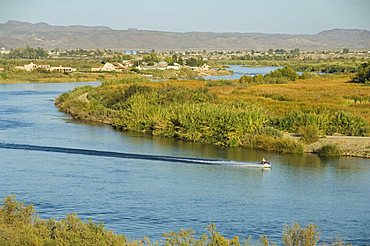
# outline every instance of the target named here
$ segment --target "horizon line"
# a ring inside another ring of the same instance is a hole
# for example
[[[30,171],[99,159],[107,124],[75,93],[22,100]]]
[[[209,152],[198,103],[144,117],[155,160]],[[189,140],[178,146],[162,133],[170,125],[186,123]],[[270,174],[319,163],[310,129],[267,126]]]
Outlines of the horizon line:
[[[45,24],[52,27],[78,27],[101,28],[107,28],[113,31],[147,31],[158,32],[181,33],[210,33],[221,34],[230,33],[243,34],[262,34],[285,35],[292,35],[296,36],[303,35],[316,35],[323,32],[327,31],[340,30],[352,30],[365,31],[370,32],[370,30],[362,28],[347,28],[335,27],[327,29],[324,29],[318,32],[314,33],[295,33],[273,32],[250,31],[226,31],[222,32],[214,31],[204,31],[206,30],[198,31],[172,31],[168,30],[150,29],[142,29],[139,27],[129,27],[126,29],[118,29],[113,27],[102,25],[85,25],[81,24],[59,25],[51,24],[47,22],[38,22],[22,21],[10,19],[5,22],[0,24],[5,25],[11,23],[21,23],[35,25],[41,24]]]

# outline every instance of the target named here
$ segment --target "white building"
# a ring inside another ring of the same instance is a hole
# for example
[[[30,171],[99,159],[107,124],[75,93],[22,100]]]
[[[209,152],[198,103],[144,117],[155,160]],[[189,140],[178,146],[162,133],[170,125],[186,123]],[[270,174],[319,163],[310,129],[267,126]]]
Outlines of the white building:
[[[0,50],[0,54],[9,54],[10,52],[10,51],[5,49],[5,47],[2,47]]]
[[[176,63],[172,64],[174,65],[169,65],[167,66],[167,70],[179,70],[181,68],[180,64]]]
[[[211,66],[207,64],[203,64],[200,68],[201,71],[206,71],[211,69]]]
[[[32,62],[29,64],[27,64],[23,66],[17,66],[14,68],[23,70],[28,71],[32,71],[37,68],[37,65]]]
[[[61,67],[63,66],[55,67],[50,67],[50,66],[45,69],[48,71],[56,71],[66,73],[70,73],[76,71],[76,69],[75,68],[67,67]]]
[[[57,71],[67,73],[76,71],[76,69],[75,68],[67,67],[61,67],[63,66],[55,67],[50,67],[50,65],[45,65],[47,64],[41,65],[37,65],[32,62],[29,64],[27,64],[23,66],[17,66],[14,68],[24,70],[30,72],[28,71],[32,71],[36,69],[43,69],[49,71]]]
[[[103,66],[99,68],[92,68],[91,71],[115,71],[116,69],[114,65],[110,63],[105,63],[104,66]]]

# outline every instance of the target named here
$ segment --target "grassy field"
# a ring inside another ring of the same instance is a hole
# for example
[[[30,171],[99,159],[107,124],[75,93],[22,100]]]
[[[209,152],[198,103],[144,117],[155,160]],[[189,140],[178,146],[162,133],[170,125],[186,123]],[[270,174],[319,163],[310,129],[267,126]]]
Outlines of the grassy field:
[[[308,59],[286,58],[287,59],[269,58],[271,59],[251,60],[232,60],[214,61],[220,64],[227,65],[236,65],[253,66],[284,66],[288,65],[294,68],[295,70],[303,72],[312,72],[310,71],[329,73],[352,73],[356,71],[358,66],[364,62],[368,61],[368,58],[358,58],[346,59],[342,58],[330,59],[323,60],[319,58],[313,59]]]
[[[237,81],[225,82],[219,85],[217,81],[185,80],[172,80],[158,84],[145,83],[145,85],[160,87],[171,85],[178,86],[183,86],[189,88],[206,88],[210,92],[216,94],[218,98],[226,102],[235,101],[243,101],[258,106],[269,116],[273,117],[281,116],[293,111],[312,111],[316,110],[343,111],[361,117],[370,123],[370,88],[361,84],[351,83],[351,77],[347,75],[333,75],[329,76],[307,79],[302,79],[285,84],[261,84],[248,86],[241,84]],[[126,84],[111,85],[118,90],[128,85]],[[212,87],[212,83],[217,84]]]
[[[31,71],[31,72],[19,70],[12,70],[4,72],[0,72],[0,84],[7,84],[37,82],[43,83],[56,82],[81,82],[109,80],[118,80],[122,78],[127,78],[132,76],[137,77],[130,72],[84,72],[62,73],[58,72],[36,71]]]
[[[241,85],[220,87],[209,87],[209,90],[216,93],[224,100],[241,100],[250,102],[262,107],[267,114],[271,116],[280,116],[292,111],[300,110],[304,111],[317,110],[344,111],[363,118],[370,122],[370,101],[366,100],[354,100],[357,98],[370,98],[370,88],[359,84],[350,83],[351,76],[328,76],[296,81],[286,84],[265,84],[246,86]]]

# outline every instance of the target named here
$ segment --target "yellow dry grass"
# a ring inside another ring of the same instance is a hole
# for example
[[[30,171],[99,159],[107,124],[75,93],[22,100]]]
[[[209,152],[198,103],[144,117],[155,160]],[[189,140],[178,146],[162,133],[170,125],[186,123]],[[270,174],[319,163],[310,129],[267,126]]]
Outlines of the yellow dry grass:
[[[370,122],[370,102],[357,103],[352,100],[348,100],[348,97],[370,97],[370,87],[359,84],[350,83],[350,77],[346,76],[335,76],[337,77],[301,80],[286,84],[267,84],[253,85],[246,87],[222,87],[210,88],[210,90],[216,93],[224,100],[244,100],[255,104],[265,109],[267,114],[277,116],[295,110],[305,110],[326,109],[334,111],[345,111],[357,116],[360,116]]]
[[[207,81],[193,80],[171,80],[167,82],[155,83],[141,83],[139,84],[150,86],[159,87],[171,85],[176,86],[182,86],[190,88],[208,88],[209,91],[217,94],[221,100],[230,101],[240,100],[249,102],[258,106],[264,109],[265,113],[271,116],[278,116],[296,110],[318,110],[345,111],[357,116],[359,116],[370,122],[370,102],[356,102],[347,98],[350,97],[366,97],[370,98],[370,87],[350,82],[351,78],[348,76],[339,75],[334,76],[315,78],[297,81],[285,84],[268,84],[250,85],[248,86],[236,83],[236,85],[207,87],[207,83]],[[112,87],[117,88],[128,85],[117,84]]]

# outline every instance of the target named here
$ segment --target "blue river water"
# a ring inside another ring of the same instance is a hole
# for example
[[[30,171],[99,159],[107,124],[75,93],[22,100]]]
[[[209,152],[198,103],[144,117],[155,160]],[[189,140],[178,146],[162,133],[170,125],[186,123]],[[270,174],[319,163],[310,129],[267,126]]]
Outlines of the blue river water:
[[[60,94],[82,84],[78,83],[29,84],[0,85],[0,198],[16,193],[18,200],[33,204],[42,218],[62,218],[68,213],[76,212],[81,218],[103,223],[108,228],[132,238],[141,238],[145,235],[160,240],[162,233],[183,228],[192,228],[198,233],[204,233],[207,225],[214,222],[222,234],[227,236],[238,235],[246,238],[250,235],[255,241],[261,235],[265,234],[280,244],[283,225],[298,222],[302,224],[314,223],[318,225],[323,241],[329,241],[340,236],[346,241],[359,245],[370,244],[370,163],[368,159],[355,158],[321,159],[314,155],[285,155],[234,148],[225,148],[195,143],[186,143],[169,139],[117,132],[108,126],[82,123],[59,111],[54,105],[54,99]],[[269,171],[249,167],[263,157],[273,163],[273,168]],[[184,160],[193,159],[199,163],[191,163],[184,161],[167,161],[163,156]],[[209,159],[220,160],[204,163],[200,162]]]
[[[231,65],[226,69],[234,72],[232,73],[234,74],[219,76],[205,76],[204,79],[209,80],[228,80],[239,79],[242,75],[254,76],[258,74],[264,75],[281,67],[275,66],[267,66],[255,67],[251,67],[236,65]]]

